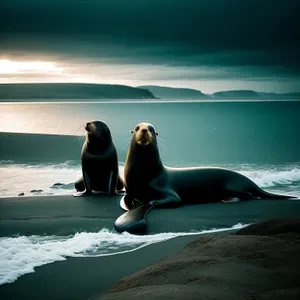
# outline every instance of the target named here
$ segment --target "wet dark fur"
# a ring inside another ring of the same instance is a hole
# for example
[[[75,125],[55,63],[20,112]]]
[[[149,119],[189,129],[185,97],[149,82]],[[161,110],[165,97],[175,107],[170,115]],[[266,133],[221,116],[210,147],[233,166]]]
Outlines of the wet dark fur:
[[[81,160],[83,176],[75,183],[76,190],[81,192],[85,191],[89,194],[91,194],[92,190],[106,192],[112,195],[118,190],[123,189],[123,180],[119,177],[118,160],[116,149],[112,139],[109,127],[103,121],[92,121],[87,123],[85,128],[87,132],[86,136],[86,140],[83,146],[81,154]]]
[[[179,206],[183,204],[194,204],[216,202],[232,198],[238,198],[242,200],[256,199],[260,198],[265,199],[282,199],[293,198],[292,196],[276,195],[264,191],[248,178],[241,174],[227,169],[210,167],[182,168],[171,168],[164,166],[161,160],[157,144],[156,132],[151,124],[141,125],[146,123],[142,123],[137,126],[138,130],[133,130],[133,135],[126,161],[124,177],[125,185],[127,194],[125,198],[125,203],[128,209],[132,208],[137,203],[143,202],[158,206],[171,207]],[[149,130],[143,134],[148,134],[148,138],[152,141],[147,145],[137,143],[137,135],[140,136],[140,129]]]

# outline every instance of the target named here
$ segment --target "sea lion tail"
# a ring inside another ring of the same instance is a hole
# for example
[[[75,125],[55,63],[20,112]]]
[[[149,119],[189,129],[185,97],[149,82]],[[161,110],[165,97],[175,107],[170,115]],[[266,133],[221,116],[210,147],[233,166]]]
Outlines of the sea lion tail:
[[[297,199],[298,197],[287,195],[281,195],[275,194],[268,192],[265,191],[259,188],[259,189],[254,190],[250,193],[254,196],[264,199],[279,199],[277,200],[284,199]]]

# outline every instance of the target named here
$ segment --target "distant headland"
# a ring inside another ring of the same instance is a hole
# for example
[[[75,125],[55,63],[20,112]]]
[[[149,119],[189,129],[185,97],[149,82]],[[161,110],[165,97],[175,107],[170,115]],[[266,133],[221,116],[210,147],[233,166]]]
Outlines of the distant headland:
[[[139,86],[137,88],[146,89],[153,93],[157,97],[163,99],[171,99],[194,100],[247,100],[245,99],[251,100],[262,99],[260,100],[268,99],[272,100],[281,99],[300,99],[300,93],[286,93],[282,94],[272,93],[257,92],[252,90],[238,90],[222,91],[211,94],[205,94],[198,90],[186,88],[175,88],[160,86],[154,86],[148,85],[146,86]]]
[[[70,83],[19,83],[17,84],[0,84],[0,101],[4,101],[8,100],[12,101],[25,100],[44,101],[45,99],[58,101],[63,100],[75,100],[87,99],[94,101],[108,99],[134,99],[138,100],[145,99],[187,100],[280,100],[289,100],[296,99],[300,100],[300,93],[282,93],[284,94],[259,92],[251,90],[237,90],[221,91],[211,94],[206,94],[198,90],[186,88],[175,88],[171,87],[147,85],[134,87],[122,85],[96,84]]]
[[[123,85],[93,84],[69,83],[25,83],[23,84],[0,84],[0,100],[32,99],[36,100],[39,99],[54,99],[59,101],[61,99],[91,99],[95,100],[102,99],[156,99],[154,95],[147,89],[141,89]]]
[[[139,86],[136,88],[145,89],[151,91],[155,96],[161,99],[174,99],[174,100],[178,99],[193,100],[197,100],[210,99],[209,95],[207,95],[198,90],[191,89],[187,88],[175,88],[160,86],[156,86],[148,85],[146,86]]]

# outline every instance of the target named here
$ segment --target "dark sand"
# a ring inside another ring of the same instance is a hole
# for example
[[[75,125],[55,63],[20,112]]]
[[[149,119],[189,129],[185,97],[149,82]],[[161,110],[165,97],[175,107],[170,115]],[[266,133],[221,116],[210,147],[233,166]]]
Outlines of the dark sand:
[[[188,242],[200,238],[196,236],[178,238],[161,243],[152,245],[131,253],[107,257],[89,258],[68,258],[64,261],[46,265],[36,268],[34,273],[22,276],[14,283],[0,286],[0,299],[85,299],[105,292],[118,280],[151,265],[156,262],[183,249]],[[96,232],[103,228],[113,229],[114,221],[122,212],[119,206],[120,197],[97,196],[81,198],[75,198],[71,196],[42,196],[37,197],[26,197],[4,198],[0,199],[0,236],[45,234],[50,235],[68,235],[83,231]],[[206,204],[194,206],[187,206],[176,209],[164,209],[151,211],[147,217],[150,233],[167,232],[177,232],[225,227],[230,227],[240,222],[249,223],[266,220],[278,217],[294,218],[300,216],[300,201],[287,200],[265,201],[256,200],[229,204]],[[0,160],[12,160],[16,163],[58,163],[70,160],[79,160],[82,143],[78,137],[70,136],[0,133]],[[233,266],[234,272],[238,274],[238,266]],[[214,292],[214,287],[207,291]],[[254,263],[249,261],[250,268]]]
[[[221,299],[262,299],[282,300],[289,299],[300,299],[300,262],[299,258],[300,252],[300,219],[294,220],[275,220],[270,222],[257,224],[241,230],[235,234],[230,234],[215,236],[205,236],[187,245],[183,251],[137,273],[121,280],[115,284],[108,294],[99,298],[103,300],[152,299]]]
[[[183,248],[186,243],[196,238],[194,235],[193,237],[178,238],[165,242],[151,245],[134,252],[124,254],[105,257],[91,258],[69,258],[65,261],[56,262],[39,267],[35,269],[35,273],[28,274],[19,278],[16,282],[0,286],[0,298],[3,299],[67,299],[85,299],[104,292],[122,277],[127,276],[150,265]]]
[[[41,134],[11,133],[0,132],[0,160],[12,160],[16,163],[37,163],[44,164],[42,163],[64,162],[70,160],[77,160],[80,164],[80,154],[84,139],[79,136],[57,135]]]
[[[14,283],[0,286],[0,293],[1,299],[85,299],[105,292],[118,280],[150,265],[171,254],[178,252],[190,241],[197,239],[197,236],[175,238],[164,243],[155,244],[131,253],[124,254],[107,257],[89,258],[68,258],[64,261],[46,265],[36,268],[34,273],[22,276]],[[44,234],[66,235],[77,232],[84,231],[94,232],[104,227],[112,229],[115,220],[122,212],[118,205],[121,196],[111,197],[99,196],[76,198],[69,196],[25,197],[0,199],[0,236],[11,236],[17,233],[21,235]],[[210,228],[229,227],[238,223],[241,218],[249,223],[276,217],[299,217],[300,201],[285,201],[279,200],[260,201],[256,200],[229,204],[206,204],[194,206],[187,206],[176,209],[164,209],[151,211],[147,219],[151,233],[171,231],[175,232],[206,229]]]
[[[123,212],[119,206],[120,196],[109,197],[102,195],[95,195],[90,197],[55,196],[18,197],[6,198],[0,198],[0,236],[10,236],[14,234],[27,235],[39,234],[56,235],[67,235],[82,231],[96,232],[103,228],[113,229],[114,222]],[[287,217],[299,217],[300,213],[300,201],[294,200],[252,200],[229,204],[219,203],[184,206],[176,209],[153,209],[147,216],[150,233],[171,232],[188,232],[192,230],[201,230],[215,228],[230,227],[242,221],[247,224],[274,218]]]

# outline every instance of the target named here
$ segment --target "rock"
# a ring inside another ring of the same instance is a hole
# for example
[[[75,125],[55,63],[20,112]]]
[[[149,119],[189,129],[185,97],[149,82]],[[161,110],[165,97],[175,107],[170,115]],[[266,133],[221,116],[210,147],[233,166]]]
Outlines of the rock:
[[[300,286],[299,282],[300,274],[300,235],[298,231],[300,219],[273,220],[252,225],[239,231],[235,234],[206,235],[190,243],[179,253],[169,257],[145,269],[118,281],[107,294],[102,296],[101,300],[133,300],[141,299],[146,300],[150,299],[161,300],[165,299],[186,300],[202,299],[213,300],[252,299],[262,300],[273,299],[279,300],[292,299],[300,299]],[[285,239],[284,236],[293,233],[293,238]]]
[[[55,183],[49,188],[61,188],[59,187],[64,186],[64,184],[62,183]]]
[[[236,232],[237,235],[252,235],[271,236],[275,235],[284,234],[295,233],[300,234],[300,219],[287,219],[281,218],[283,219],[274,219],[262,222],[255,223],[243,228]]]

